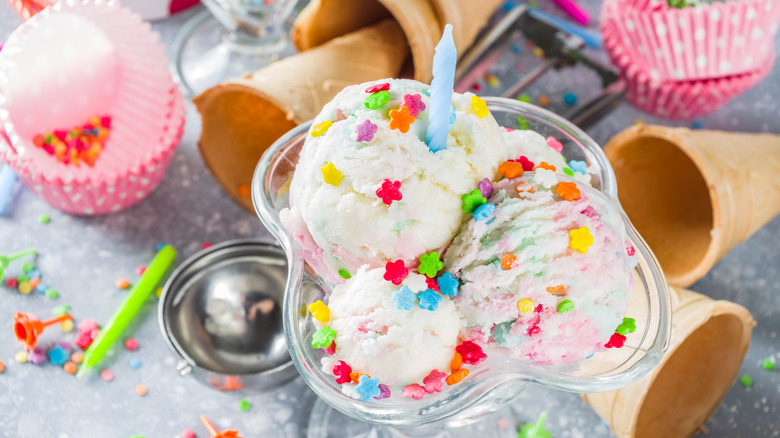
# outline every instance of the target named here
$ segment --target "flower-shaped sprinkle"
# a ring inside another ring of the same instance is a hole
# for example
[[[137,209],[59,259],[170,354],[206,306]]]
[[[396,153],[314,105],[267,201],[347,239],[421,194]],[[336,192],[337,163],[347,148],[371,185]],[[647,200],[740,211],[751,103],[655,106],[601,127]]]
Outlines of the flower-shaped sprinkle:
[[[359,377],[359,382],[355,389],[355,390],[361,397],[365,402],[370,401],[371,398],[376,397],[381,395],[381,391],[379,388],[379,378],[371,378],[365,375]]]
[[[471,108],[479,118],[484,118],[489,115],[489,111],[486,103],[483,99],[476,95],[473,95],[471,99]]]
[[[424,254],[420,255],[419,259],[420,263],[418,268],[418,272],[432,278],[436,277],[437,273],[443,268],[443,264],[440,259],[438,252],[434,251],[428,254]]]
[[[333,329],[327,326],[315,332],[312,336],[312,346],[317,349],[322,348],[326,348],[334,341],[336,337],[336,333]]]
[[[312,129],[311,133],[312,137],[318,137],[323,134],[327,132],[332,125],[332,123],[329,119],[319,123],[315,125]]]
[[[327,323],[330,319],[330,309],[321,300],[317,300],[309,305],[309,310],[312,314],[315,319],[321,322]]]
[[[426,106],[422,100],[420,94],[405,94],[403,97],[403,105],[409,108],[409,114],[416,118],[421,111],[425,110]]]
[[[632,333],[636,331],[636,326],[635,319],[631,318],[624,317],[622,322],[615,331],[617,333],[624,336],[628,334]]]
[[[534,311],[534,303],[531,299],[527,298],[522,298],[524,299],[520,299],[517,303],[517,308],[519,312],[523,314],[530,313]]]
[[[459,282],[453,275],[446,271],[443,275],[436,279],[436,282],[442,294],[447,295],[453,297],[457,296],[459,287]]]
[[[535,166],[534,163],[524,156],[520,156],[516,161],[520,163],[523,167],[524,172],[525,171],[533,171]]]
[[[390,387],[384,384],[379,384],[378,387],[380,391],[380,395],[373,398],[378,399],[382,399],[387,398],[391,396],[391,392]]]
[[[563,149],[563,147],[562,143],[553,137],[548,137],[546,140],[547,144],[556,151],[556,152],[561,153]]]
[[[521,163],[510,161],[505,161],[499,165],[498,170],[500,175],[510,179],[518,177],[522,175],[524,171],[523,166]]]
[[[389,101],[390,95],[388,90],[382,90],[371,94],[365,99],[364,104],[366,108],[373,110],[379,109]]]
[[[466,341],[456,347],[456,351],[462,356],[463,363],[475,365],[483,361],[487,356],[483,351],[480,346],[471,341]]]
[[[418,299],[420,308],[426,310],[433,311],[437,310],[442,299],[442,297],[436,292],[430,289],[426,289],[426,290],[417,294],[417,299]]]
[[[536,183],[541,186],[548,189],[550,188],[558,182],[558,180],[554,171],[537,166],[535,174],[533,178]]]
[[[400,189],[402,183],[399,181],[391,181],[388,179],[384,179],[380,188],[376,190],[376,194],[386,205],[390,205],[394,201],[400,201],[403,196]]]
[[[423,379],[424,389],[429,394],[442,391],[444,380],[447,376],[447,374],[434,369],[430,374]]]
[[[329,355],[334,355],[336,350],[337,345],[335,341],[333,341],[329,346],[324,349],[325,353]]]
[[[425,392],[424,387],[420,385],[415,383],[416,384],[412,384],[404,386],[402,390],[404,397],[407,398],[419,400],[424,396]]]
[[[564,300],[558,304],[557,309],[558,313],[564,313],[572,311],[574,308],[574,303],[570,300],[566,299],[568,300]]]
[[[577,186],[574,182],[558,182],[556,189],[556,193],[561,197],[567,201],[573,201],[580,198],[581,194]]]
[[[581,173],[582,174],[586,174],[586,171],[587,165],[585,161],[575,160],[570,160],[568,163],[569,167],[575,172]]]
[[[624,344],[626,340],[626,336],[622,335],[618,333],[613,333],[610,339],[604,346],[606,348],[621,348]]]
[[[422,276],[426,279],[425,280],[427,288],[438,292],[440,291],[440,287],[438,283],[439,278],[430,278],[426,276]]]
[[[516,256],[510,253],[506,253],[508,254],[503,255],[501,259],[501,265],[503,269],[508,270],[513,269],[511,268],[515,266],[516,259],[517,260]]]
[[[635,254],[635,250],[634,246],[629,244],[626,249],[627,253],[627,254],[629,257],[633,257]]]
[[[351,382],[350,374],[352,371],[351,367],[343,361],[339,360],[332,370],[335,377],[336,383],[341,384]]]
[[[386,263],[385,270],[383,277],[385,280],[389,281],[395,285],[400,285],[404,279],[408,276],[409,272],[408,268],[406,268],[403,260],[399,259],[394,262],[390,262]]]
[[[539,169],[546,169],[554,172],[556,171],[556,167],[547,163],[547,162],[542,161],[536,166],[534,168],[535,171]]]
[[[373,140],[374,136],[379,127],[368,119],[358,125],[357,126],[355,131],[356,135],[356,141],[361,142],[369,142]]]
[[[417,297],[408,287],[404,286],[398,290],[394,291],[391,296],[395,302],[396,308],[400,310],[411,310],[414,308]]]
[[[391,84],[387,83],[382,83],[380,84],[376,84],[367,88],[364,92],[371,94],[381,91],[388,91]]]
[[[589,247],[593,244],[594,240],[587,227],[582,227],[577,229],[571,230],[569,232],[570,238],[569,247],[583,254],[587,252]]]
[[[415,121],[415,117],[411,115],[408,107],[404,106],[397,109],[390,110],[389,115],[391,119],[389,126],[392,129],[396,129],[403,133],[407,133],[411,125]]]
[[[488,198],[492,195],[493,191],[493,188],[491,183],[489,179],[485,178],[478,183],[478,187],[483,197]]]
[[[515,186],[515,191],[518,193],[526,193],[524,192],[532,193],[534,192],[534,188],[533,184],[530,183],[525,181],[522,181],[516,185]]]
[[[486,221],[492,217],[495,212],[496,207],[495,204],[490,203],[486,203],[481,205],[474,210],[473,215],[474,220],[481,221]]]
[[[328,184],[338,187],[343,177],[342,173],[337,169],[333,163],[329,162],[321,168],[321,170],[323,177],[323,181]]]
[[[480,189],[475,189],[467,194],[461,195],[462,203],[462,209],[464,213],[469,214],[473,212],[477,207],[488,201],[481,193]]]
[[[452,372],[446,379],[447,385],[453,385],[458,383],[464,379],[469,373],[469,369],[461,368]]]

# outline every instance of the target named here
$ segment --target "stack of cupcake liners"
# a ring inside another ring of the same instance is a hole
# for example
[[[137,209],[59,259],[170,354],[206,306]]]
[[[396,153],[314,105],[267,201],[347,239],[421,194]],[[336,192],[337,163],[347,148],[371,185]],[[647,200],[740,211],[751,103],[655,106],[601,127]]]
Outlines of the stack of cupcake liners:
[[[736,96],[757,84],[771,72],[776,57],[773,42],[780,15],[780,3],[769,0],[737,1],[677,9],[666,6],[652,6],[640,0],[606,0],[602,9],[601,24],[606,48],[614,64],[619,67],[628,85],[627,100],[639,108],[657,116],[676,119],[691,119],[713,112]]]
[[[5,148],[0,144],[0,158],[11,166],[26,185],[53,206],[69,213],[88,215],[104,214],[128,208],[148,196],[161,181],[182,134],[185,114],[183,99],[169,73],[163,47],[156,32],[138,16],[114,1],[85,1],[65,0],[38,13],[14,31],[0,55],[0,120],[9,140]],[[94,166],[65,164],[33,144],[34,135],[83,124],[93,115],[108,115],[112,118],[110,134]]]

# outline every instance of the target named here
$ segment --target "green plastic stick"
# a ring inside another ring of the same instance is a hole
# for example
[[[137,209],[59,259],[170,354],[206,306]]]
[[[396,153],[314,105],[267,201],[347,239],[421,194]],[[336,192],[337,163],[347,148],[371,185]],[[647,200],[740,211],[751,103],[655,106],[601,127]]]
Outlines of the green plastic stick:
[[[122,333],[160,281],[173,262],[176,255],[176,250],[167,244],[158,253],[149,265],[124,302],[101,331],[99,335],[85,352],[83,363],[77,377],[82,377],[89,369],[97,365],[102,359],[108,350]]]

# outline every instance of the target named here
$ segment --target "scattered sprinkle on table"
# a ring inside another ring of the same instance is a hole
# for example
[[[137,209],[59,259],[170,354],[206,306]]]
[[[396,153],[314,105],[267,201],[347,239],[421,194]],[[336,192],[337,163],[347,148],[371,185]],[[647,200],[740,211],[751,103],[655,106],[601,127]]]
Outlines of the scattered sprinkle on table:
[[[83,362],[84,358],[84,353],[79,351],[75,352],[71,355],[71,361],[75,363],[76,364],[80,364]]]
[[[213,244],[211,242],[205,241],[201,243],[201,249],[205,250],[206,249],[210,248]]]
[[[0,373],[4,372],[5,366],[3,362],[1,360],[0,362]]]
[[[74,327],[74,322],[70,319],[65,319],[67,320],[62,321],[60,325],[62,332],[67,333],[72,331]]]
[[[163,287],[159,287],[155,290],[155,294],[157,298],[160,298],[163,290]]]
[[[746,388],[752,387],[753,385],[753,380],[751,376],[746,374],[745,374],[741,376],[739,380],[741,385]]]
[[[196,438],[196,436],[195,432],[191,429],[186,429],[182,431],[181,437],[184,438]]]
[[[140,384],[136,384],[135,389],[136,394],[142,397],[146,395],[147,393],[147,389],[144,385]]]
[[[136,268],[136,274],[140,276],[143,275],[146,270],[146,266],[142,265],[141,265]]]
[[[251,193],[251,190],[249,186],[245,185],[239,185],[237,190],[240,197],[249,197]]]
[[[762,362],[762,368],[765,370],[770,371],[774,371],[776,368],[776,362],[772,359],[767,359]]]
[[[241,400],[239,403],[239,409],[244,412],[250,411],[252,406],[250,402],[246,400]]]
[[[114,378],[115,377],[113,372],[109,369],[105,369],[100,372],[100,378],[107,382],[111,382]]]
[[[67,304],[62,305],[54,307],[52,311],[52,313],[56,316],[61,316],[68,312],[71,308],[71,306]]]
[[[41,224],[46,224],[50,222],[50,217],[46,214],[40,214],[38,217],[38,222]]]
[[[28,359],[28,353],[25,351],[20,351],[15,354],[14,359],[19,363],[26,363]]]
[[[45,296],[50,299],[56,299],[59,297],[59,293],[56,289],[50,288],[49,288],[45,290]]]
[[[564,94],[563,98],[563,102],[567,105],[572,106],[576,104],[578,100],[578,99],[577,95],[571,92],[569,92]]]
[[[130,283],[127,279],[123,278],[120,278],[116,280],[115,284],[116,288],[124,290],[130,288]]]
[[[75,374],[77,371],[77,365],[73,362],[69,361],[65,363],[63,367],[65,371],[69,374]]]
[[[139,369],[142,365],[142,361],[137,357],[131,357],[128,363],[129,363],[130,368],[135,369]]]
[[[28,274],[35,269],[35,267],[32,262],[27,262],[23,264],[21,270],[26,274]]]
[[[129,338],[125,341],[124,345],[126,349],[130,351],[134,351],[138,349],[139,345],[138,341],[134,338]]]

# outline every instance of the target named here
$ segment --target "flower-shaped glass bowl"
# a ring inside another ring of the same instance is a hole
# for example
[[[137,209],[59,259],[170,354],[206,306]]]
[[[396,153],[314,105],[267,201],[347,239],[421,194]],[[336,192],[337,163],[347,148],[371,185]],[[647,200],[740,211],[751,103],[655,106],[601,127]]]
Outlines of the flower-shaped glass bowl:
[[[391,398],[366,402],[345,395],[331,374],[322,371],[321,360],[326,355],[323,350],[311,347],[311,336],[316,330],[307,311],[308,304],[320,299],[325,300],[333,285],[319,276],[304,260],[304,251],[280,223],[279,212],[289,206],[288,188],[311,123],[304,123],[282,137],[265,152],[256,169],[252,189],[253,202],[262,222],[279,240],[287,254],[289,268],[284,305],[284,322],[287,344],[296,367],[308,385],[329,404],[348,415],[367,421],[393,426],[418,426],[445,419],[456,419],[461,423],[506,405],[530,382],[571,392],[598,392],[614,390],[638,380],[658,364],[668,344],[671,327],[671,317],[667,286],[658,262],[619,206],[614,173],[600,147],[581,130],[557,115],[532,105],[504,98],[485,98],[492,114],[501,126],[514,129],[521,126],[558,139],[564,144],[563,154],[566,158],[586,161],[592,185],[612,200],[621,213],[638,258],[634,279],[634,290],[627,314],[636,319],[637,331],[629,335],[624,346],[607,350],[575,364],[541,366],[511,358],[497,349],[488,350],[488,359],[472,368],[470,374],[461,382],[417,400],[403,398],[398,389]]]

